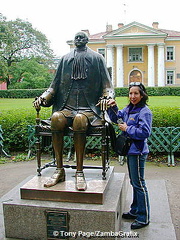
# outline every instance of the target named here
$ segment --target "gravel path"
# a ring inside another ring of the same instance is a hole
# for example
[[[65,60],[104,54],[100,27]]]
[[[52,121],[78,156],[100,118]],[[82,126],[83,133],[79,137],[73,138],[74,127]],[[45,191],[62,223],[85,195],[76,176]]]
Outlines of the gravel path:
[[[175,167],[169,167],[165,164],[158,164],[148,162],[146,166],[146,171],[145,173],[146,179],[152,180],[159,179],[164,179],[166,183],[167,190],[169,201],[172,218],[173,223],[176,231],[177,240],[180,240],[180,185],[179,187],[180,181],[180,164]],[[0,198],[9,191],[19,183],[23,181],[28,176],[36,174],[36,161],[34,160],[32,161],[12,163],[0,164],[0,181],[1,185],[0,192]],[[127,168],[126,163],[122,166],[116,161],[111,161],[111,165],[115,167],[115,172],[123,172],[127,173]],[[93,161],[86,160],[84,164],[93,165],[99,165],[102,164],[98,161]],[[70,162],[69,164],[75,164]]]

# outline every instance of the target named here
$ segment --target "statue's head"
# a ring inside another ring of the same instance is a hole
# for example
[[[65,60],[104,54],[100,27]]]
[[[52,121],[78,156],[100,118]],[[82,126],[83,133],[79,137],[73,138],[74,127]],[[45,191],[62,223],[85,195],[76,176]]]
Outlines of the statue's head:
[[[80,48],[86,46],[86,43],[87,45],[89,38],[88,40],[88,36],[85,32],[81,31],[82,32],[79,32],[75,34],[74,43],[77,48]]]

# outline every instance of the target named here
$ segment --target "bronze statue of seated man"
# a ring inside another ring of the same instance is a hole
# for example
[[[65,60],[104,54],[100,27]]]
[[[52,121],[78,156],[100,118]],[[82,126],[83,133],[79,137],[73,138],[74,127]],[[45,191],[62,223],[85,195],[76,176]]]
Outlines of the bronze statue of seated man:
[[[34,101],[34,107],[38,108],[41,106],[53,106],[52,111],[51,121],[52,141],[57,163],[57,169],[53,175],[44,185],[45,187],[49,187],[53,186],[59,182],[65,181],[65,171],[63,167],[63,140],[65,128],[72,127],[74,136],[74,144],[77,162],[76,177],[76,188],[80,191],[85,191],[87,187],[83,170],[83,160],[86,141],[86,133],[89,126],[98,126],[102,125],[102,113],[100,108],[97,104],[100,98],[106,97],[104,98],[114,97],[114,92],[109,74],[106,67],[104,59],[101,55],[93,51],[86,46],[88,42],[88,36],[83,31],[76,34],[74,39],[75,49],[61,58],[55,77],[50,86],[43,94]]]

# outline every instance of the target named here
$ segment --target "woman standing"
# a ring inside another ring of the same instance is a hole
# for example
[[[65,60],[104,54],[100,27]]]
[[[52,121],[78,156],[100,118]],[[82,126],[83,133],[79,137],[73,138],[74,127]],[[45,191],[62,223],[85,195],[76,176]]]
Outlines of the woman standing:
[[[122,218],[127,219],[136,219],[131,225],[131,229],[138,229],[147,226],[149,223],[149,216],[150,210],[148,193],[144,177],[144,172],[145,162],[147,158],[149,151],[147,143],[147,138],[150,136],[152,124],[152,114],[150,110],[147,106],[148,94],[147,96],[146,90],[143,84],[139,82],[131,82],[129,86],[129,100],[130,102],[128,106],[121,110],[119,110],[114,99],[110,99],[108,102],[109,109],[108,110],[108,114],[113,123],[117,123],[117,119],[122,119],[122,123],[118,125],[120,130],[122,130],[122,134],[127,135],[131,138],[132,142],[129,150],[127,156],[127,163],[129,174],[130,182],[133,188],[133,201],[130,207],[129,212],[123,213]]]

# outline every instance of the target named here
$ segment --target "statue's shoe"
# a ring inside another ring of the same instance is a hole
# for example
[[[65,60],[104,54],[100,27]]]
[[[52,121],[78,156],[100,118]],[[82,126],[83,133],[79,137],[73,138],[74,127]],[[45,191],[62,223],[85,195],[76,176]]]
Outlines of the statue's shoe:
[[[78,172],[77,170],[76,174],[75,178],[76,176],[76,189],[79,191],[85,191],[87,189],[87,185],[85,180],[84,173],[82,172]]]
[[[65,181],[65,172],[64,168],[59,168],[61,169],[56,169],[56,170],[51,178],[49,179],[48,180],[44,185],[44,187],[50,187],[55,185],[59,182],[61,182]]]

